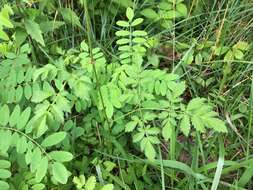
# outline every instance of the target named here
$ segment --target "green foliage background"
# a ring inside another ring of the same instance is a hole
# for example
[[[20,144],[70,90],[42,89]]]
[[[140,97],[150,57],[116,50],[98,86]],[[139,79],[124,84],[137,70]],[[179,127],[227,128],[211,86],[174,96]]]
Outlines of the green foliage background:
[[[22,0],[10,1],[2,0],[0,15],[0,190],[81,189],[85,190],[176,189],[251,189],[253,172],[252,161],[252,76],[252,1],[243,1],[161,0],[157,1],[151,0],[82,0],[76,1],[34,0]]]

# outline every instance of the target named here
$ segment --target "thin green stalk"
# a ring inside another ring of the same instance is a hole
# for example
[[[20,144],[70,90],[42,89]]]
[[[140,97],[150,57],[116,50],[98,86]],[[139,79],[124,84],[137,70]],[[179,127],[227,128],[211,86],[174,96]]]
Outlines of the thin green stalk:
[[[161,172],[162,186],[162,190],[165,190],[165,182],[164,173],[163,160],[160,147],[159,148],[159,152],[160,162]]]
[[[224,163],[224,159],[225,153],[224,144],[223,140],[221,136],[219,136],[219,150],[220,154],[219,152],[219,157],[216,170],[215,175],[213,179],[211,190],[217,190],[219,185],[222,172]]]
[[[196,132],[197,138],[198,143],[200,152],[202,159],[203,165],[207,164],[206,163],[206,162],[205,158],[202,144],[200,136],[200,133],[198,132]]]
[[[98,89],[98,90],[102,105],[105,118],[108,125],[109,127],[110,125],[110,123],[106,113],[105,103],[104,102],[102,94],[100,87],[100,83],[98,77],[95,64],[95,59],[94,61],[93,55],[91,49],[92,51],[92,44],[91,33],[90,26],[91,28],[89,13],[88,11],[87,0],[84,0],[84,5],[86,21],[87,34],[89,47],[90,49],[89,54],[90,52],[91,63],[92,65],[95,78]]]
[[[250,97],[249,102],[249,106],[248,111],[249,109],[248,120],[248,130],[247,143],[246,156],[246,160],[248,160],[250,152],[250,140],[252,128],[252,114],[253,98],[253,75],[252,75],[251,79],[252,83],[251,81]]]
[[[53,160],[51,157],[46,151],[39,143],[29,136],[21,131],[14,128],[8,127],[1,127],[2,130],[7,130],[18,133],[23,136],[30,141],[39,148],[42,152],[44,154],[48,157],[49,161]]]

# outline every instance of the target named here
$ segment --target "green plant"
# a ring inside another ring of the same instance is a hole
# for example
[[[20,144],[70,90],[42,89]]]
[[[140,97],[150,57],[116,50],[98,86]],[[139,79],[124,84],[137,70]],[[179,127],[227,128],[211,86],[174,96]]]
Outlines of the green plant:
[[[7,29],[13,28],[14,27],[10,19],[10,15],[14,14],[13,13],[13,11],[11,7],[7,5],[5,5],[1,8],[0,15],[0,21],[1,19],[0,28],[0,40],[3,40],[3,42],[0,42],[0,57],[8,52],[9,47],[10,49],[10,44],[8,43],[9,39],[9,38],[8,34],[4,31],[5,27]]]
[[[143,55],[135,52],[132,54],[140,58],[125,62],[123,57],[121,55],[121,64],[123,58],[123,65],[116,70],[113,76],[113,82],[117,84],[121,88],[122,94],[122,99],[118,93],[119,99],[126,104],[132,105],[130,110],[135,110],[131,115],[132,121],[128,122],[124,131],[133,133],[133,142],[140,143],[141,150],[144,151],[147,157],[153,159],[156,154],[153,145],[160,144],[160,133],[167,142],[171,137],[171,136],[177,129],[180,123],[180,130],[187,136],[189,135],[191,123],[197,131],[204,132],[206,127],[221,132],[226,132],[225,124],[217,118],[217,113],[212,111],[212,107],[207,104],[205,100],[200,98],[192,99],[188,105],[183,104],[181,97],[185,90],[185,83],[179,81],[179,76],[174,74],[169,74],[164,71],[156,69],[143,69],[142,65],[143,63],[142,59]],[[136,45],[131,42],[132,37],[130,33],[128,41],[126,37],[117,41],[123,40],[130,43],[127,49],[133,49]],[[128,19],[131,20],[134,16],[132,10],[128,7],[127,14]],[[117,32],[117,34],[125,32],[122,30]]]
[[[149,19],[154,22],[159,23],[162,27],[167,28],[171,28],[173,25],[173,20],[180,18],[188,17],[187,16],[187,8],[183,1],[184,0],[162,0],[156,5],[155,1],[150,1],[149,4],[153,5],[146,8],[141,11],[141,14],[145,17]]]
[[[0,19],[0,189],[7,190],[79,189],[88,190],[173,189],[239,189],[250,188],[252,173],[251,143],[252,97],[249,89],[252,89],[252,33],[252,3],[245,1],[212,1],[155,0],[123,1],[118,0],[40,1],[23,0],[10,2],[3,0],[1,4]]]
[[[75,183],[77,189],[86,190],[93,190],[97,189],[96,184],[96,178],[93,176],[90,177],[86,180],[84,175],[80,175],[82,176],[76,177],[73,178],[73,182]],[[111,184],[106,184],[108,185],[104,185],[100,188],[98,189],[103,190],[113,190],[113,185]]]
[[[52,183],[66,184],[70,173],[62,163],[73,160],[73,155],[68,151],[68,145],[62,150],[52,148],[63,141],[68,142],[71,137],[65,132],[60,127],[72,112],[73,108],[78,112],[97,106],[99,112],[103,112],[103,102],[105,106],[106,115],[110,121],[110,127],[113,127],[113,120],[117,114],[125,114],[130,111],[131,115],[121,119],[126,125],[124,130],[133,135],[133,142],[140,143],[141,149],[149,159],[154,159],[156,155],[154,145],[160,143],[160,135],[167,141],[176,129],[177,123],[181,123],[179,128],[185,135],[189,135],[191,122],[197,131],[204,132],[206,127],[222,132],[227,132],[224,123],[217,118],[217,113],[213,112],[211,107],[207,105],[204,99],[193,99],[186,107],[182,102],[181,96],[186,88],[184,82],[179,82],[179,77],[161,70],[143,69],[142,64],[145,53],[143,45],[145,41],[146,31],[132,30],[133,26],[141,23],[142,19],[133,20],[134,14],[133,9],[127,8],[127,14],[128,22],[122,21],[117,22],[120,26],[129,27],[129,31],[122,30],[117,32],[117,36],[124,36],[116,43],[122,45],[121,41],[126,41],[128,45],[120,46],[120,64],[115,63],[110,77],[110,64],[105,71],[106,61],[99,48],[90,49],[86,43],[82,42],[79,50],[73,49],[67,51],[65,56],[61,57],[57,60],[38,68],[33,66],[27,56],[30,51],[28,44],[22,46],[18,54],[9,53],[1,65],[1,81],[0,85],[2,89],[9,89],[1,92],[1,98],[2,106],[0,110],[1,116],[0,120],[1,126],[1,135],[7,138],[2,144],[1,152],[8,158],[18,154],[25,159],[24,165],[28,168],[29,177],[22,186],[43,186],[42,182],[49,172],[53,176]],[[96,64],[98,79],[105,79],[101,87],[102,99],[99,98],[93,78],[92,61]],[[9,178],[11,174],[6,170],[5,178]],[[11,147],[15,147],[17,151],[13,152]],[[91,61],[90,50],[93,57]],[[13,137],[16,141],[12,142]]]

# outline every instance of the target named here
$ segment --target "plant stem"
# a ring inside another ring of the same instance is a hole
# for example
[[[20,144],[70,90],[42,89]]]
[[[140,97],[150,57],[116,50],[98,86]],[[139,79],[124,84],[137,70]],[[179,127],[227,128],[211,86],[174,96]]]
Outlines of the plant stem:
[[[250,96],[249,102],[249,106],[248,110],[249,108],[248,121],[248,132],[247,141],[246,156],[246,160],[248,160],[250,153],[250,140],[252,128],[252,114],[253,98],[253,76],[252,74],[251,81]]]
[[[105,118],[109,128],[110,124],[110,123],[106,113],[106,110],[105,105],[102,94],[100,87],[100,83],[98,77],[95,64],[95,61],[93,57],[92,50],[92,44],[91,33],[90,26],[91,28],[89,13],[88,11],[87,0],[84,0],[84,5],[86,21],[87,34],[89,47],[90,49],[89,54],[90,52],[91,63],[92,65],[95,78],[98,89],[99,94],[101,101],[104,113]]]

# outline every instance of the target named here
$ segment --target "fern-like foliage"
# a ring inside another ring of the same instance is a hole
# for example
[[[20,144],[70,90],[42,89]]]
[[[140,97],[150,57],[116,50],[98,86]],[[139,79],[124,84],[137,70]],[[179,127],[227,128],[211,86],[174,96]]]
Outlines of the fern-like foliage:
[[[125,61],[125,57],[120,56],[121,62],[123,65],[118,67],[115,71],[112,78],[112,83],[120,88],[117,93],[119,101],[119,105],[130,108],[125,111],[132,113],[131,121],[126,123],[125,127],[125,131],[131,133],[133,137],[133,142],[140,144],[140,148],[148,158],[155,158],[156,154],[154,145],[160,144],[160,136],[164,138],[165,141],[169,140],[176,129],[179,125],[181,131],[187,136],[189,135],[191,126],[193,126],[198,132],[205,132],[205,128],[209,128],[219,132],[226,132],[226,128],[224,122],[218,118],[218,114],[213,111],[213,107],[208,104],[205,99],[201,98],[192,99],[187,106],[185,105],[181,97],[185,90],[185,85],[176,74],[169,74],[165,71],[157,69],[144,69],[142,65],[142,59],[137,62]],[[127,13],[128,21],[120,21],[118,25],[130,27],[134,15],[132,9],[128,8]],[[131,43],[125,48],[133,52],[131,46],[136,46]],[[119,36],[120,33],[128,34],[130,32],[120,31],[115,34]],[[128,40],[125,38],[119,40],[127,42],[131,42],[131,36]]]
[[[143,18],[138,18],[134,19],[134,12],[131,8],[127,8],[126,15],[128,19],[127,21],[122,21],[124,20],[117,21],[117,25],[124,28],[123,30],[120,30],[116,32],[116,36],[121,37],[116,42],[119,46],[118,51],[119,49],[120,53],[119,57],[121,61],[122,64],[127,64],[132,63],[135,61],[137,61],[140,55],[144,55],[146,51],[145,44],[146,42],[147,32],[143,30],[140,30],[134,29],[143,22]]]
[[[67,183],[67,180],[70,173],[62,163],[70,161],[73,159],[73,155],[69,152],[61,150],[53,150],[52,147],[60,144],[67,136],[67,132],[55,132],[50,135],[47,135],[45,139],[40,138],[36,140],[29,135],[29,130],[27,127],[31,117],[31,107],[28,107],[22,111],[18,104],[11,110],[7,104],[1,106],[0,110],[1,114],[0,123],[0,135],[1,139],[0,152],[1,157],[8,159],[12,158],[12,162],[15,162],[19,166],[18,171],[23,168],[27,168],[27,176],[23,176],[18,173],[9,180],[15,185],[13,186],[20,185],[23,188],[35,188],[34,186],[46,187],[41,181],[45,180],[47,174],[51,174],[54,181],[64,184]],[[13,174],[5,169],[10,167],[11,164],[3,161],[3,173],[1,172],[0,178],[6,179],[4,187],[0,185],[1,189],[9,189],[8,178]],[[19,184],[19,180],[24,180],[24,183]],[[13,180],[15,179],[19,179],[18,181]]]
[[[163,141],[169,141],[176,130],[181,132],[187,136],[191,134],[191,127],[200,132],[210,129],[219,132],[227,132],[224,122],[219,119],[218,113],[213,111],[213,107],[203,98],[196,98],[188,102],[184,102],[183,96],[186,86],[179,76],[160,69],[154,69],[144,66],[148,49],[147,40],[148,34],[143,30],[137,29],[143,21],[142,17],[135,19],[133,9],[128,8],[126,12],[127,21],[120,20],[116,24],[124,28],[116,33],[119,38],[116,42],[119,46],[119,60],[107,61],[101,49],[97,47],[91,48],[83,41],[79,47],[63,51],[59,57],[50,60],[44,65],[34,64],[30,59],[31,48],[27,43],[8,52],[0,63],[0,189],[47,189],[46,184],[50,187],[59,186],[65,184],[69,185],[69,178],[79,165],[71,162],[78,151],[82,156],[85,141],[93,145],[99,144],[94,130],[101,126],[103,138],[111,138],[116,148],[113,153],[124,153],[123,145],[117,142],[118,136],[127,142],[132,135],[132,142],[138,144],[139,149],[150,159],[154,159],[156,155],[156,147]],[[114,187],[110,184],[103,186],[96,184],[95,177],[91,177],[86,180],[84,176],[74,177],[73,182],[77,189],[93,189],[110,190]],[[82,145],[82,150],[75,150],[74,143],[79,149],[79,141]],[[39,44],[44,45],[44,41],[37,39]],[[76,123],[80,120],[82,124]]]

